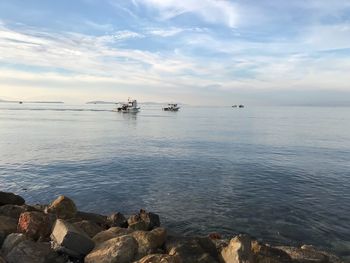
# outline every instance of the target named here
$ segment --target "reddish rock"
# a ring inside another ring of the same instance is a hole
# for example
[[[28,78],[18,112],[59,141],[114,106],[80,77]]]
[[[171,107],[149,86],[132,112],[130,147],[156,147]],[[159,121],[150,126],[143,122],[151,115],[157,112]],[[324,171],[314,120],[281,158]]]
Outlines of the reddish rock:
[[[69,198],[65,196],[61,195],[57,199],[53,201],[49,207],[47,208],[47,212],[56,214],[59,219],[66,219],[73,218],[75,217],[77,213],[77,209],[75,203]]]
[[[35,240],[48,240],[48,239],[50,235],[53,224],[56,218],[52,215],[45,214],[41,212],[35,211],[31,211],[33,212],[26,212],[21,214],[18,222],[18,226],[17,228],[18,232],[24,233],[27,236]]]
[[[16,205],[22,205],[26,202],[25,201],[21,196],[13,194],[13,193],[4,192],[0,191],[0,206],[9,204]]]

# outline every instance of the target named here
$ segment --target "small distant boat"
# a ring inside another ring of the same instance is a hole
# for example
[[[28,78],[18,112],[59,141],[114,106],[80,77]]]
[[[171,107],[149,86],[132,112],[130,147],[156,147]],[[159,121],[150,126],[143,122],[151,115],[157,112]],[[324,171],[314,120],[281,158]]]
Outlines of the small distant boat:
[[[113,110],[114,111],[126,113],[135,113],[139,112],[140,108],[140,106],[139,108],[136,100],[134,100],[128,99],[128,102],[126,103],[120,104],[122,105],[118,107]]]
[[[181,108],[177,105],[179,104],[168,104],[168,106],[163,108],[164,111],[177,111]]]
[[[233,105],[232,108],[237,108],[238,106],[237,105]]]
[[[237,107],[241,108],[244,108],[244,105],[240,105]]]
[[[19,104],[23,104],[23,102],[21,101],[19,101]]]

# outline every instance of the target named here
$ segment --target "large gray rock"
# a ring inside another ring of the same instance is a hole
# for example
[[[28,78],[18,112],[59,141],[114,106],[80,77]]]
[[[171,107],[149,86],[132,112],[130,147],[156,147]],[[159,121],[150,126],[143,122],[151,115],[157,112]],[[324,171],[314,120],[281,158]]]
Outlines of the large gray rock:
[[[136,259],[141,258],[149,254],[158,252],[158,248],[159,250],[164,244],[166,240],[167,234],[165,229],[163,228],[157,228],[153,230],[148,232],[149,231],[136,231],[130,234],[133,238],[134,237],[138,244],[138,253]]]
[[[18,205],[22,205],[26,202],[25,201],[21,196],[13,194],[13,193],[4,192],[0,191],[0,206],[7,205],[7,204]]]
[[[247,235],[242,234],[235,237],[235,238],[231,239],[227,247],[224,247],[221,252],[221,258],[223,262],[228,263],[253,263],[253,255],[251,247],[251,242],[252,242],[251,238]]]
[[[11,250],[9,254],[5,258],[8,263],[63,263],[65,262],[63,258],[59,256],[56,252],[52,250],[49,243],[37,242],[30,240],[25,241],[21,242]]]
[[[118,237],[106,241],[97,245],[85,258],[84,262],[87,263],[128,263],[132,262],[137,251],[137,242],[133,237],[126,235]]]
[[[16,232],[17,228],[17,220],[13,218],[4,216],[0,216],[0,249],[2,245],[7,235],[8,235],[11,233],[12,233]]]
[[[218,263],[219,261],[217,251],[215,246],[213,242],[209,238],[191,237],[169,237],[165,244],[166,252],[170,255],[180,258],[182,263]]]
[[[58,218],[62,219],[66,219],[73,218],[75,217],[77,213],[77,209],[75,203],[69,198],[65,196],[61,195],[57,199],[53,201],[47,209],[47,212],[56,214]]]
[[[30,211],[34,211],[37,210],[33,207],[26,205],[22,205],[22,206],[7,204],[9,205],[6,205],[0,206],[0,215],[5,216],[11,217],[16,219],[17,221],[19,218],[20,214],[26,212]]]
[[[112,227],[107,230],[101,232],[95,235],[92,240],[97,244],[100,243],[104,242],[110,239],[125,235],[132,233],[132,230],[118,227]]]
[[[58,219],[55,223],[51,236],[55,250],[57,251],[61,251],[73,257],[81,258],[90,252],[94,247],[94,242],[81,230],[76,228],[75,226],[60,219]]]
[[[84,221],[81,221],[73,223],[74,226],[78,228],[84,232],[91,238],[93,238],[95,235],[104,230],[102,227],[91,221],[86,220],[82,220]]]
[[[46,214],[42,212],[36,211],[29,212],[25,212],[20,215],[17,228],[18,232],[23,233],[34,240],[49,241],[49,237],[54,223],[56,219],[56,216],[52,214]]]
[[[182,263],[182,262],[180,258],[176,256],[172,256],[164,254],[152,254],[144,257],[135,263]]]
[[[3,244],[1,249],[1,253],[2,255],[6,255],[9,254],[12,249],[20,243],[28,239],[24,234],[18,233],[12,233],[7,236]]]

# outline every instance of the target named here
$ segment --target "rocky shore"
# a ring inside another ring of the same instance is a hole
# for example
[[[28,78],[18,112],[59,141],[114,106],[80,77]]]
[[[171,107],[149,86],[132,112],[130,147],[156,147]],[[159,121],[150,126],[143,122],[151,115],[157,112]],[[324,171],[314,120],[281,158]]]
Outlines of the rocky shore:
[[[212,233],[205,237],[196,237],[174,236],[168,234],[166,229],[161,226],[160,219],[157,214],[143,210],[127,218],[123,214],[116,212],[108,216],[78,211],[74,201],[65,196],[60,196],[50,204],[44,205],[28,205],[23,198],[12,193],[0,192],[0,263],[61,263],[68,262],[107,263],[111,262],[120,263],[228,263],[292,263],[343,262],[338,257],[317,249],[309,245],[305,245],[299,248],[295,247],[283,246],[276,247],[261,243],[247,235],[243,234],[228,239],[222,239],[218,233]]]

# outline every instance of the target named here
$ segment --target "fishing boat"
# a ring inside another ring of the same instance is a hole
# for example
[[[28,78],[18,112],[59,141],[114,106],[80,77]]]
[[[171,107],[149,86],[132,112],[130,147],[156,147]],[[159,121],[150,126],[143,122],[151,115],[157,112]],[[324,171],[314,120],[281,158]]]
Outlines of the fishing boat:
[[[125,113],[135,113],[139,112],[140,108],[140,106],[139,108],[136,100],[134,100],[128,99],[128,101],[127,103],[123,103],[114,109],[114,111]]]
[[[168,104],[168,106],[163,108],[164,111],[177,111],[181,108],[177,105],[179,104]]]

